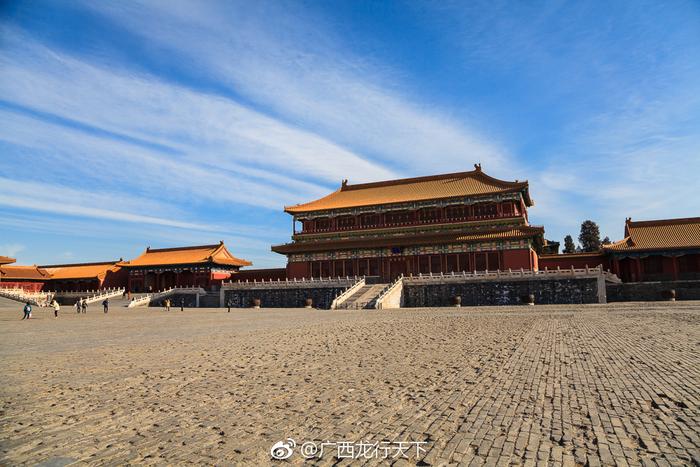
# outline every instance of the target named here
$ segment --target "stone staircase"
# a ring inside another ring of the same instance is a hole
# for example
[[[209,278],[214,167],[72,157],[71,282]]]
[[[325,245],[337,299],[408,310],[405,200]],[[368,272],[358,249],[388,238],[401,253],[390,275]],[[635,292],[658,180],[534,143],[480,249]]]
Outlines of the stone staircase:
[[[200,302],[199,306],[203,308],[215,308],[220,307],[220,294],[218,290],[216,291],[207,291],[206,295],[200,296]]]
[[[109,304],[110,308],[119,308],[128,307],[130,300],[126,298],[110,298],[109,300]],[[101,307],[101,303],[96,304]]]
[[[358,289],[354,294],[341,304],[338,307],[338,309],[360,309],[373,308],[376,300],[384,289],[389,285],[384,283],[380,283],[378,284],[367,284]]]

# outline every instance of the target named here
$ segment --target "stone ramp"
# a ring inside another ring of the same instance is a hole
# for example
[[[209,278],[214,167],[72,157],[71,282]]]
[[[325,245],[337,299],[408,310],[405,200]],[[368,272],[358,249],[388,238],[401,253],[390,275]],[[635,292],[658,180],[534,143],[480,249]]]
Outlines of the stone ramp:
[[[23,307],[23,302],[0,296],[0,308],[16,308],[21,311]]]
[[[130,300],[126,298],[110,298],[109,301],[109,307],[112,308],[118,308],[127,307],[130,302]],[[101,302],[100,302],[95,304],[95,305],[99,305],[101,308]]]
[[[344,302],[338,306],[338,309],[359,309],[372,308],[378,297],[388,284],[380,283],[378,284],[368,284],[361,287],[350,297]]]

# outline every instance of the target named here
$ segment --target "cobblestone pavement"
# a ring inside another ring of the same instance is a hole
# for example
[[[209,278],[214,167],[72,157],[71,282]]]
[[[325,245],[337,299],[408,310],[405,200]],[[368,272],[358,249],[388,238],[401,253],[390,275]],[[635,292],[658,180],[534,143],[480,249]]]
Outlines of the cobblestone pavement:
[[[700,303],[663,304],[370,311],[264,310],[260,311],[190,310],[179,312],[119,310],[78,315],[67,311],[54,320],[48,311],[39,311],[31,322],[19,321],[21,310],[0,309],[0,465],[48,463],[61,466],[74,461],[93,464],[165,464],[272,465],[271,444],[287,438],[303,441],[426,441],[419,458],[381,460],[336,458],[330,448],[316,464],[477,465],[586,465],[699,465]],[[303,460],[298,450],[285,463],[300,464]]]

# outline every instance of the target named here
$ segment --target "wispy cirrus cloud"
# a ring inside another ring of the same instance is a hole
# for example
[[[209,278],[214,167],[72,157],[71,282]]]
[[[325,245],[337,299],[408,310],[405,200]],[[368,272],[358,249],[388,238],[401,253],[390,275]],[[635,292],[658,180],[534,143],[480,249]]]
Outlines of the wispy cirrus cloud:
[[[137,35],[167,50],[184,63],[195,64],[199,72],[239,95],[270,110],[281,119],[301,125],[402,172],[414,174],[457,170],[470,167],[473,162],[480,160],[494,172],[502,172],[512,161],[507,151],[494,137],[486,135],[474,121],[466,122],[464,111],[459,119],[451,115],[458,109],[444,110],[419,100],[401,84],[404,78],[364,57],[357,57],[327,28],[298,8],[291,16],[278,4],[263,2],[259,4],[200,2],[133,2],[128,4],[86,5]],[[382,173],[349,171],[345,173],[358,181],[387,178]],[[157,25],[146,19],[158,17]]]
[[[0,255],[4,256],[15,257],[20,252],[26,249],[25,245],[17,243],[10,243],[8,244],[0,244]]]
[[[5,32],[5,39],[11,46],[0,55],[0,80],[5,95],[10,96],[11,102],[34,109],[49,112],[120,135],[168,148],[174,152],[162,160],[183,159],[210,164],[239,171],[243,177],[252,176],[275,178],[262,170],[305,175],[317,180],[339,180],[349,173],[356,173],[359,178],[373,172],[381,177],[392,177],[392,172],[357,155],[318,135],[283,123],[223,97],[203,93],[165,82],[152,76],[107,70],[36,44],[22,34],[10,30]],[[304,184],[287,176],[289,185],[298,187]]]
[[[211,230],[216,228],[207,225],[181,221],[160,217],[139,214],[143,200],[126,196],[122,194],[102,193],[92,191],[88,192],[50,184],[21,181],[0,177],[0,205],[9,207],[48,212],[52,214],[60,214],[101,219],[107,219],[134,223],[151,224],[188,229]],[[120,205],[121,209],[115,207]]]

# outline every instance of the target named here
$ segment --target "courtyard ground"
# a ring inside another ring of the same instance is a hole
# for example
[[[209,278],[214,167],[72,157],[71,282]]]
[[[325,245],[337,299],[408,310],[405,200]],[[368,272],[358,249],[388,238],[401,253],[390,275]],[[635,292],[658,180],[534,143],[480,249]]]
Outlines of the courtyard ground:
[[[94,306],[86,315],[77,315],[69,307],[55,320],[49,310],[35,311],[32,321],[20,321],[21,306],[0,308],[0,464],[176,464],[256,465],[281,464],[270,456],[272,444],[294,438],[296,445],[286,463],[302,463],[301,444],[328,442],[310,462],[321,464],[458,464],[671,465],[700,463],[700,302],[647,304],[357,311],[195,309],[180,311],[114,309],[106,316]],[[408,459],[380,459],[399,454],[398,442],[412,442]]]

